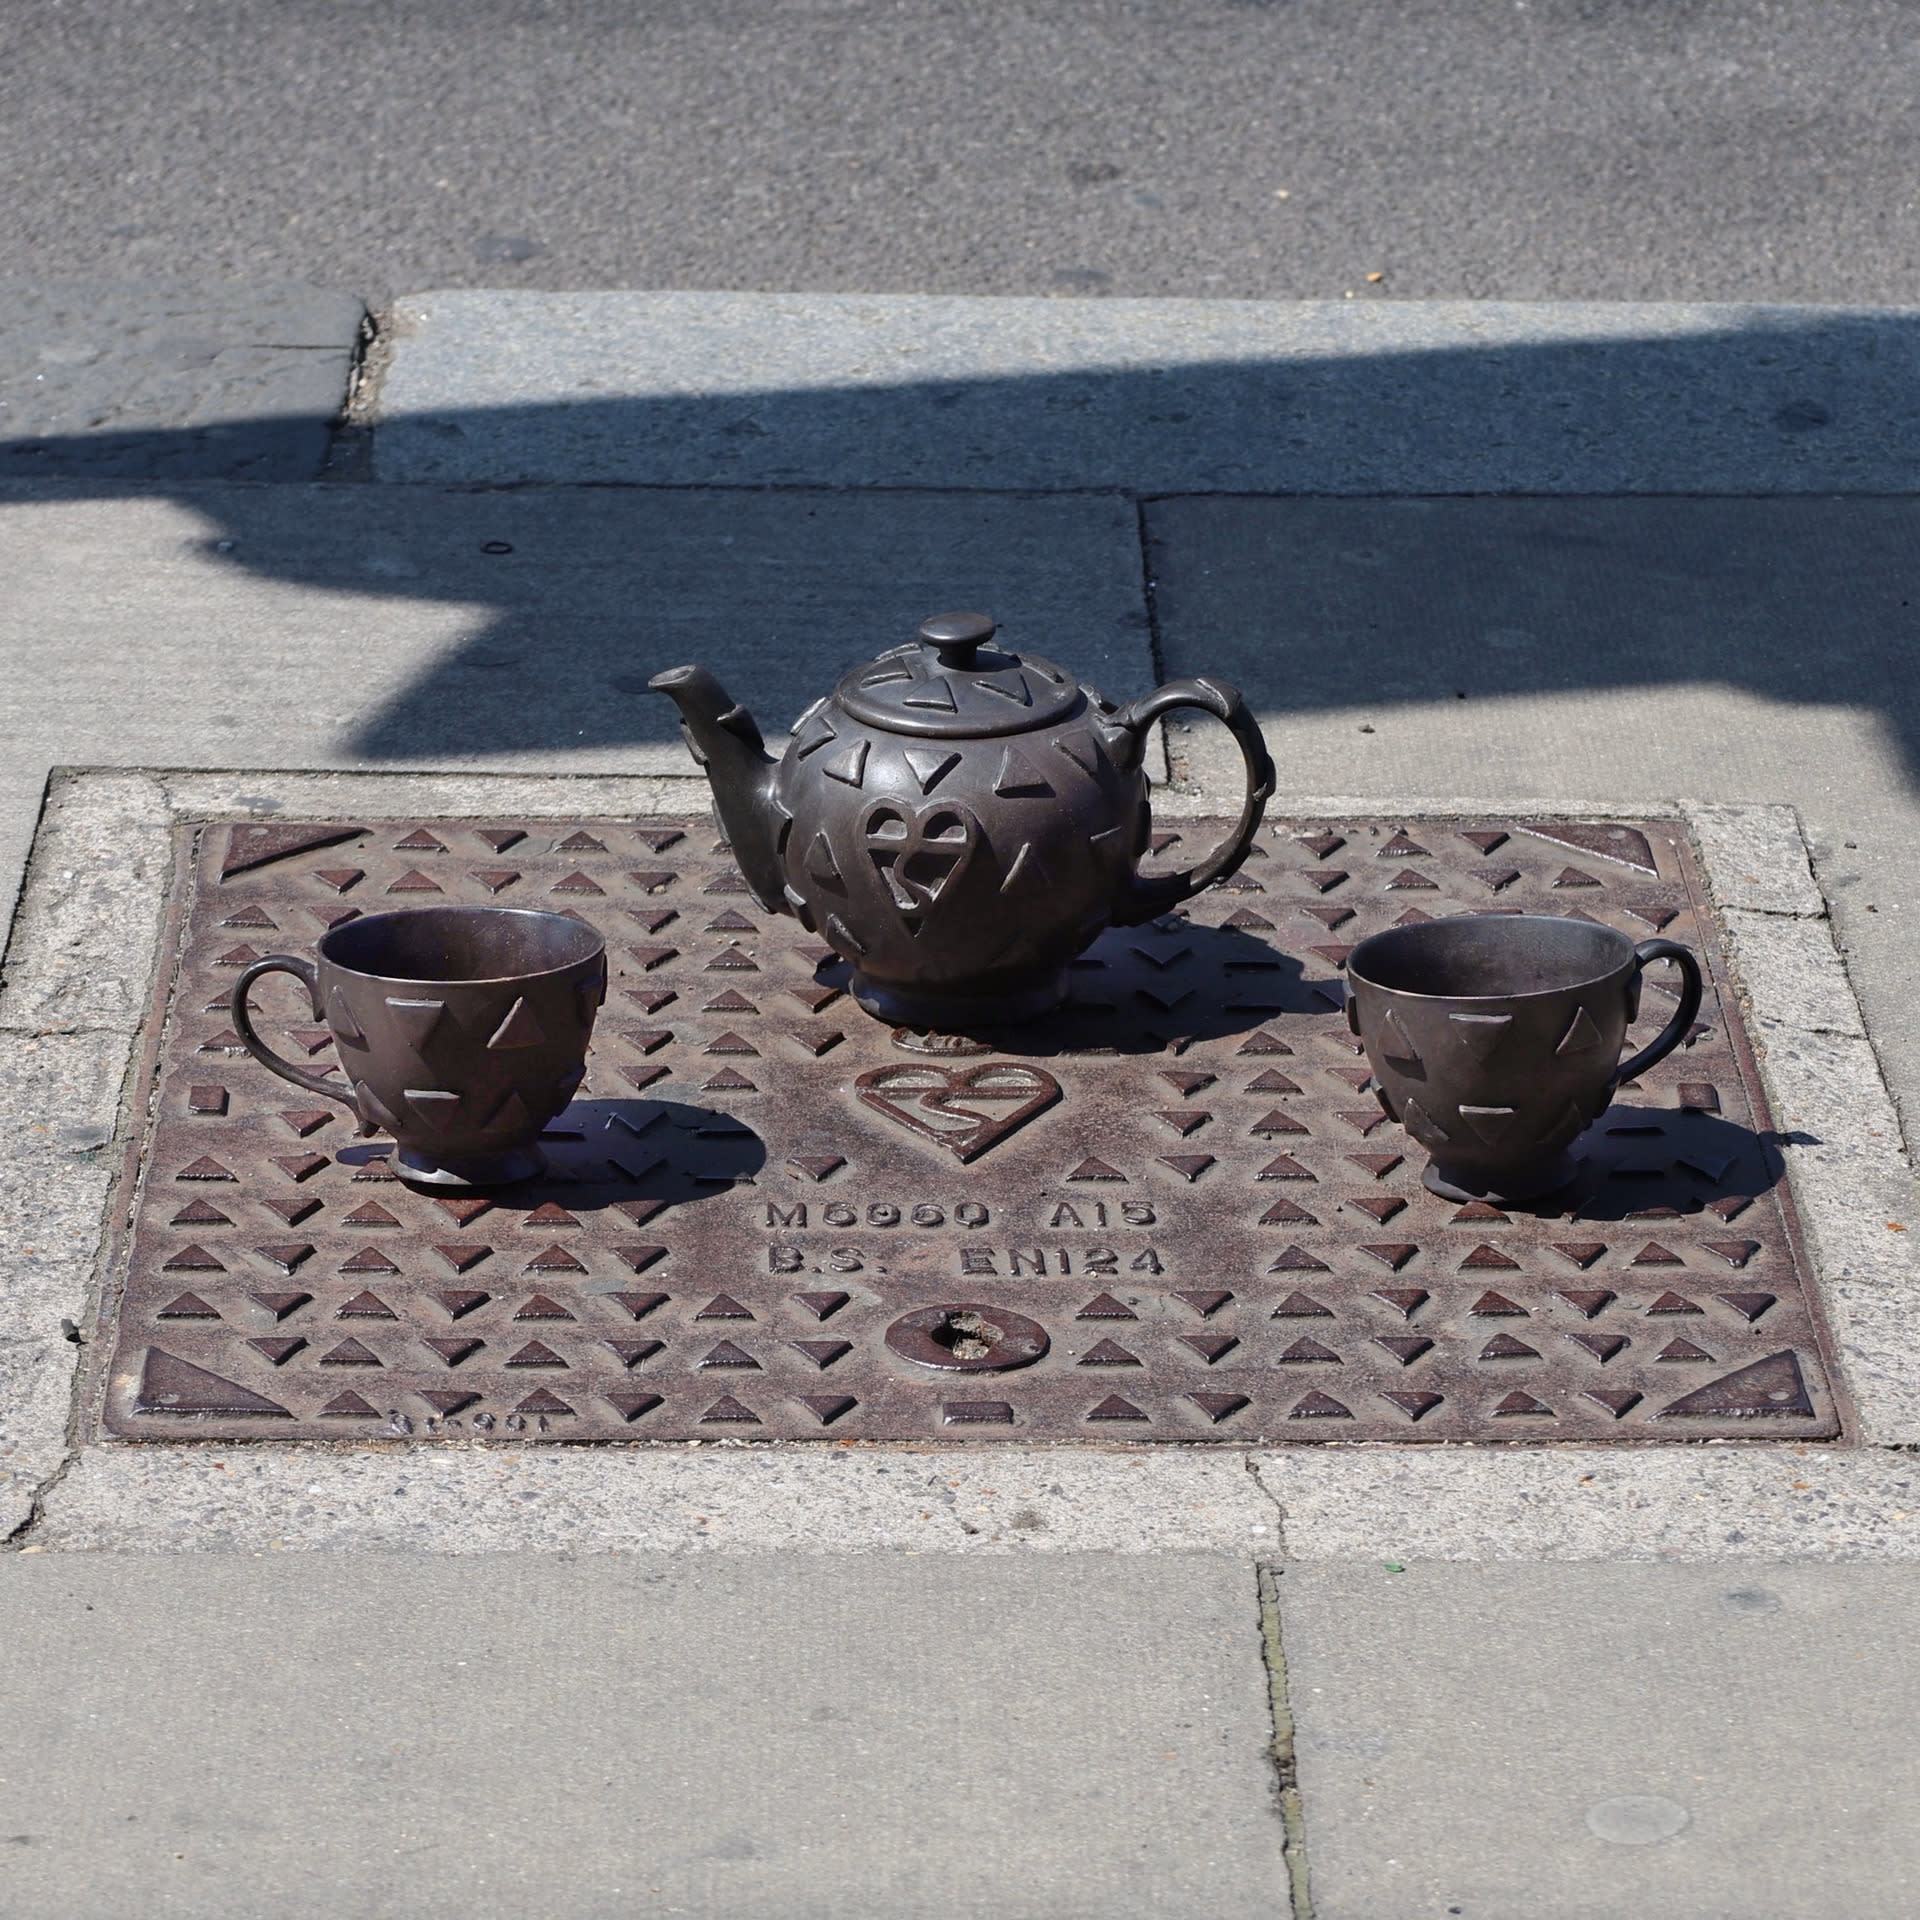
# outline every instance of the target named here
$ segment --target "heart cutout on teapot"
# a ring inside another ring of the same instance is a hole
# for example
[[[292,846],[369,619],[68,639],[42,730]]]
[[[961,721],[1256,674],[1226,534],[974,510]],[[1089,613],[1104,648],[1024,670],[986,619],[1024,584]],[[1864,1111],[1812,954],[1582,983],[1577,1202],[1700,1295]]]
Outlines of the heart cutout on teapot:
[[[967,1069],[917,1064],[892,1065],[861,1074],[853,1084],[862,1104],[952,1152],[964,1165],[978,1158],[1061,1098],[1061,1085],[1047,1072],[1021,1063],[994,1062]]]
[[[895,908],[911,934],[918,935],[931,908],[967,869],[980,838],[980,826],[969,811],[952,803],[936,802],[914,809],[894,800],[881,800],[868,807],[861,826],[863,844]]]

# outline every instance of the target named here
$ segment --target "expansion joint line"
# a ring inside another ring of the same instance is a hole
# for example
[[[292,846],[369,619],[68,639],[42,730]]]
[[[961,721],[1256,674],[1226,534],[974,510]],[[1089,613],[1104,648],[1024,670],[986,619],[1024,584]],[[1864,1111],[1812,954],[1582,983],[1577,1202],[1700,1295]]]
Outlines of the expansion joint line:
[[[1290,1704],[1280,1618],[1279,1583],[1284,1570],[1266,1562],[1256,1568],[1263,1658],[1266,1666],[1273,1732],[1270,1753],[1275,1775],[1275,1793],[1284,1831],[1284,1855],[1292,1920],[1313,1920],[1303,1807],[1298,1784],[1294,1724]]]

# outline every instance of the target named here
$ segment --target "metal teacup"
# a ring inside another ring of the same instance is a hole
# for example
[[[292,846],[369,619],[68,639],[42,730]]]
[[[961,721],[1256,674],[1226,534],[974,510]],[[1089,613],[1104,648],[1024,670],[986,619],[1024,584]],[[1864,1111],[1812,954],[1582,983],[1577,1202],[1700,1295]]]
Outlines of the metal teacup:
[[[1648,1070],[1684,1040],[1701,1006],[1702,980],[1693,954],[1675,942],[1659,939],[1639,943],[1601,924],[1549,916],[1487,915],[1438,920],[1385,931],[1360,942],[1348,956],[1348,1022],[1365,1046],[1381,1106],[1432,1156],[1422,1182],[1448,1199],[1525,1200],[1565,1188],[1580,1170],[1573,1143],[1608,1106],[1618,1085]],[[1628,1028],[1638,1013],[1642,969],[1659,959],[1672,960],[1681,973],[1680,1003],[1652,1044],[1623,1062],[1620,1057]]]
[[[233,1025],[254,1057],[284,1080],[355,1110],[364,1136],[385,1130],[396,1140],[395,1171],[408,1180],[442,1188],[486,1187],[532,1178],[547,1165],[537,1141],[542,1128],[570,1102],[584,1075],[585,1052],[608,979],[603,937],[591,927],[565,915],[500,907],[444,906],[364,917],[330,929],[317,943],[317,961],[277,954],[250,964],[236,981],[232,998]],[[278,970],[305,984],[315,1017],[330,1028],[347,1085],[317,1076],[276,1055],[257,1036],[247,1000],[254,981]]]

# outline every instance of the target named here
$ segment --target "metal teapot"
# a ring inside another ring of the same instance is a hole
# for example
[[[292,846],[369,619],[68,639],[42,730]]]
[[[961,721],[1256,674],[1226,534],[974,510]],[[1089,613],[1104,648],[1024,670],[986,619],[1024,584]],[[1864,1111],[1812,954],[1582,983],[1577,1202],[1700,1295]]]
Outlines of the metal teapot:
[[[956,1030],[1028,1020],[1064,999],[1069,963],[1109,926],[1144,923],[1236,869],[1245,858],[1276,778],[1260,730],[1235,689],[1205,677],[1173,682],[1123,708],[1045,659],[994,648],[995,621],[975,612],[928,619],[917,639],[854,670],[797,720],[783,758],[769,757],[755,721],[703,667],[684,666],[653,676],[648,685],[676,701],[689,747],[708,774],[718,815],[746,884],[765,910],[792,914],[854,965],[849,991],[872,1015],[899,1025]],[[1137,871],[1151,825],[1143,751],[1151,723],[1181,706],[1210,712],[1233,732],[1247,764],[1248,790],[1234,834],[1207,861],[1182,873],[1145,876]]]

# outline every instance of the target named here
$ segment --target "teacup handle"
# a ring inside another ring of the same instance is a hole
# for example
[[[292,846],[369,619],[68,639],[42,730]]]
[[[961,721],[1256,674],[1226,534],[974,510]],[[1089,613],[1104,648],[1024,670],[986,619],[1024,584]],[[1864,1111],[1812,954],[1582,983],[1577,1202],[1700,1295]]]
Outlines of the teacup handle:
[[[1276,782],[1275,768],[1259,727],[1237,688],[1204,677],[1170,682],[1112,715],[1109,723],[1139,735],[1166,712],[1189,706],[1212,714],[1229,728],[1240,748],[1246,768],[1247,790],[1236,828],[1226,843],[1199,865],[1179,874],[1146,876],[1135,873],[1114,917],[1115,925],[1134,925],[1154,918],[1215,882],[1232,874],[1244,862]]]
[[[1638,944],[1633,957],[1637,973],[1656,960],[1671,960],[1680,968],[1682,983],[1678,1007],[1663,1030],[1649,1045],[1616,1068],[1614,1085],[1636,1078],[1662,1060],[1683,1041],[1699,1013],[1704,987],[1697,960],[1688,948],[1671,940],[1655,939]]]
[[[249,964],[236,981],[232,992],[231,1010],[234,1027],[251,1055],[270,1071],[301,1088],[354,1109],[354,1099],[348,1089],[330,1084],[278,1056],[260,1039],[254,1027],[248,1002],[251,985],[262,976],[275,971],[292,975],[305,984],[316,1021],[324,1021],[316,967],[305,958],[275,954]]]

